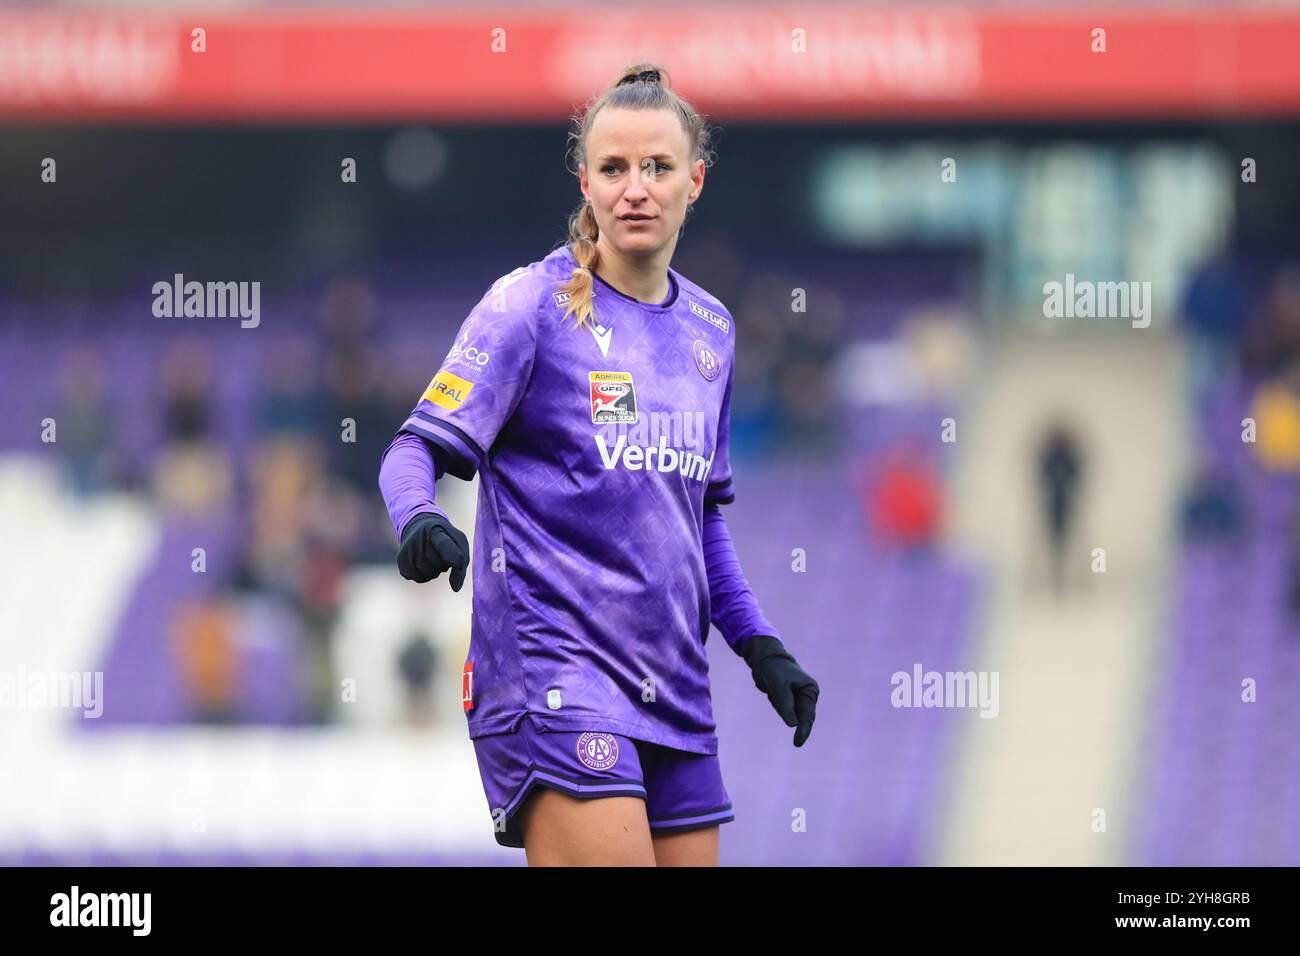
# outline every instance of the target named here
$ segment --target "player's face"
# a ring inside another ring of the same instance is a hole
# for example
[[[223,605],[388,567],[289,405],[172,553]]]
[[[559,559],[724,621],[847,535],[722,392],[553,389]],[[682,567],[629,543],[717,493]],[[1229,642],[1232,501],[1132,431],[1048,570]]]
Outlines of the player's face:
[[[638,256],[656,253],[675,242],[689,205],[697,199],[703,186],[704,161],[689,162],[689,142],[677,116],[670,110],[601,109],[588,133],[585,162],[578,166],[582,191],[592,204],[602,239],[626,255]]]

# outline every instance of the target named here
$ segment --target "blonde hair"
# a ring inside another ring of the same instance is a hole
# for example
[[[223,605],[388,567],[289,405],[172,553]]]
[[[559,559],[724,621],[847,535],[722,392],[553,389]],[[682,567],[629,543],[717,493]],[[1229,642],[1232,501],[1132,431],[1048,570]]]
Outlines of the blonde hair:
[[[574,119],[574,127],[570,134],[569,169],[577,177],[579,162],[585,162],[586,141],[596,116],[603,108],[648,109],[674,109],[687,136],[692,161],[703,159],[707,168],[713,164],[714,156],[711,149],[712,131],[701,115],[666,83],[667,72],[653,63],[640,63],[625,68],[616,81],[595,97]],[[596,217],[590,202],[584,200],[569,217],[567,242],[577,263],[569,280],[557,289],[570,295],[562,320],[575,313],[578,326],[586,325],[594,317],[593,292],[595,271],[599,262],[597,239],[599,232]],[[688,217],[694,206],[687,206]]]

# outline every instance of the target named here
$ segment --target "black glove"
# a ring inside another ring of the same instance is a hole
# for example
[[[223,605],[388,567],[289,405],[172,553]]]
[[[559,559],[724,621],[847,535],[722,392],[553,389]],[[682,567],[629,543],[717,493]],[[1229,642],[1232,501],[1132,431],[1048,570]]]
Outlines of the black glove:
[[[757,688],[767,694],[774,708],[789,727],[797,727],[793,742],[796,747],[802,746],[811,733],[819,691],[818,683],[801,668],[795,659],[776,637],[763,635],[749,637],[743,648],[744,659],[750,668]]]
[[[443,516],[430,513],[420,513],[409,521],[404,531],[397,558],[399,570],[404,578],[421,583],[437,578],[442,572],[450,570],[450,585],[457,593],[463,585],[469,561],[470,549],[465,535]]]

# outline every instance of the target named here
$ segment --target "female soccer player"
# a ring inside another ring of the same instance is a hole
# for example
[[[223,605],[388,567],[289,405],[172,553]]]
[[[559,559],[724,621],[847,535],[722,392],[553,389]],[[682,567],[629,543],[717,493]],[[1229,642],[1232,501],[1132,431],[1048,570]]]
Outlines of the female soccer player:
[[[725,305],[669,266],[689,206],[699,198],[710,156],[708,127],[650,63],[630,68],[577,118],[570,140],[584,202],[571,217],[569,242],[497,280],[463,323],[442,366],[383,455],[380,483],[399,541],[398,565],[403,577],[423,583],[448,570],[452,589],[461,589],[471,555],[466,537],[435,504],[435,483],[445,472],[466,480],[479,473],[471,644],[463,681],[464,706],[499,844],[525,848],[529,865],[717,865],[719,825],[735,818],[720,772],[704,644],[712,620],[802,745],[812,730],[819,687],[783,647],[744,578],[719,506],[734,499],[728,446],[735,326]]]

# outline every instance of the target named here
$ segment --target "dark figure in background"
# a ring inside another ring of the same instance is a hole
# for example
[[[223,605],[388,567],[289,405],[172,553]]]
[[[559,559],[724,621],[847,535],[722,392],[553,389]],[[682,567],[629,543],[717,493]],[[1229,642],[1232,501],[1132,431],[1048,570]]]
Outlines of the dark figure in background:
[[[1051,565],[1052,586],[1055,593],[1059,595],[1064,591],[1068,548],[1077,510],[1078,494],[1083,472],[1083,456],[1078,440],[1069,427],[1058,422],[1049,428],[1040,445],[1038,457],[1038,476],[1044,513],[1044,524]]]
[[[405,724],[414,727],[432,726],[436,721],[434,691],[439,662],[438,653],[428,638],[422,634],[416,633],[411,635],[399,654],[397,661],[398,672],[405,692],[402,719]]]
[[[160,368],[161,393],[159,397],[163,443],[153,464],[154,497],[168,513],[210,519],[228,505],[233,493],[233,466],[227,450],[215,435],[213,427],[214,391],[214,359],[211,345],[197,337],[187,337],[169,344]]]

